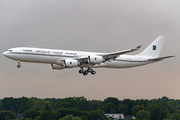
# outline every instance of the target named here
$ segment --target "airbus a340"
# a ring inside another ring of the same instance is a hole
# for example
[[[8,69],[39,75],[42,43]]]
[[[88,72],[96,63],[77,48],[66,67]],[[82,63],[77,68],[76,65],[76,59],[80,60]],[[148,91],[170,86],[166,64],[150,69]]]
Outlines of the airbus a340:
[[[17,67],[19,68],[21,67],[20,62],[44,63],[51,64],[52,69],[61,70],[67,68],[81,67],[80,68],[79,73],[84,75],[86,76],[89,72],[93,75],[97,73],[92,69],[101,67],[106,68],[127,68],[145,65],[148,64],[160,61],[167,58],[173,57],[175,56],[171,56],[159,57],[160,52],[162,48],[165,38],[164,36],[159,36],[142,52],[140,54],[134,55],[126,55],[124,54],[129,53],[140,49],[141,45],[133,49],[131,49],[120,51],[108,53],[87,52],[79,51],[62,50],[52,49],[35,48],[27,47],[22,47],[12,48],[2,54],[5,56],[13,60],[16,60],[18,64]],[[83,69],[86,68],[88,69]]]

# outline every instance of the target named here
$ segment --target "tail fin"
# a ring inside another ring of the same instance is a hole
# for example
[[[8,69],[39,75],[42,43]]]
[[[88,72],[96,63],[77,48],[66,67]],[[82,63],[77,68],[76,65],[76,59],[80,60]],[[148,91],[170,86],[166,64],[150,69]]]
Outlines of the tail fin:
[[[165,38],[164,36],[160,36],[156,38],[144,51],[139,54],[141,56],[147,56],[158,57],[161,51]]]

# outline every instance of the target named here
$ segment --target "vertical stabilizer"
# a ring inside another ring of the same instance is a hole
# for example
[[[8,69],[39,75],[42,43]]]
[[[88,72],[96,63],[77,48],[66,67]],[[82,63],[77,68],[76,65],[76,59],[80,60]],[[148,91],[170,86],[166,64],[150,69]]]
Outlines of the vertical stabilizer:
[[[138,55],[142,56],[147,56],[158,57],[161,51],[165,38],[164,36],[160,36],[156,38],[143,52]]]

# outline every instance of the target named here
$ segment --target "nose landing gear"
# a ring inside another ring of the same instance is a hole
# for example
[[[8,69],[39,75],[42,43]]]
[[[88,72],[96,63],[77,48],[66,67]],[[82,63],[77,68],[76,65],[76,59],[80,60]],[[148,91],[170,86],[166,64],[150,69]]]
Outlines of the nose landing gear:
[[[17,64],[17,68],[21,68],[20,61],[17,61],[18,65]]]

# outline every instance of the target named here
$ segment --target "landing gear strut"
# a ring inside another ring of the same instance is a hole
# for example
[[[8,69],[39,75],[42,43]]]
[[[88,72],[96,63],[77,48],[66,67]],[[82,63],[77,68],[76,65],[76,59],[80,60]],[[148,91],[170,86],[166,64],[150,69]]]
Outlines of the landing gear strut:
[[[81,69],[80,68],[79,72],[81,75],[84,71],[84,70],[82,66]]]
[[[96,71],[95,71],[90,67],[89,66],[87,70],[82,69],[84,68],[82,66],[81,69],[80,68],[79,73],[84,75],[85,76],[89,74],[87,73],[92,73],[90,74],[95,75],[96,73]]]
[[[21,68],[20,61],[17,61],[18,65],[17,64],[17,68]]]

